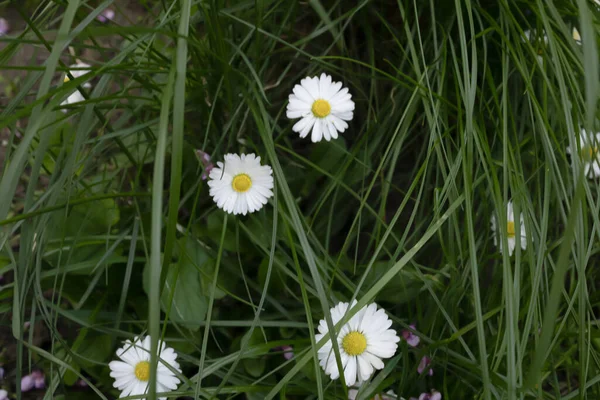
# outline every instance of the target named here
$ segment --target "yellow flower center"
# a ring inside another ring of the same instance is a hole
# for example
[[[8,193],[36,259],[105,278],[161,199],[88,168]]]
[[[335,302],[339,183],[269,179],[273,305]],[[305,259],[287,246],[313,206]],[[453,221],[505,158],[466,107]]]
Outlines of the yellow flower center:
[[[362,354],[366,349],[367,345],[367,341],[365,336],[362,333],[355,331],[349,333],[343,338],[342,342],[342,346],[345,351],[348,355],[355,356]]]
[[[513,221],[509,221],[507,224],[507,233],[509,238],[514,238],[515,236],[515,228],[514,223]]]
[[[232,188],[237,192],[242,193],[247,191],[251,188],[252,184],[252,181],[250,177],[246,174],[241,173],[235,176],[232,181]]]
[[[144,382],[149,380],[150,376],[150,363],[147,361],[140,361],[135,367],[135,375],[137,379]]]
[[[581,155],[583,160],[586,161],[590,162],[596,159],[596,158],[598,151],[598,147],[596,146],[585,146],[581,148]]]
[[[321,99],[317,99],[313,104],[311,109],[314,116],[318,118],[323,118],[327,117],[330,113],[331,111],[331,107],[330,103],[326,100]]]

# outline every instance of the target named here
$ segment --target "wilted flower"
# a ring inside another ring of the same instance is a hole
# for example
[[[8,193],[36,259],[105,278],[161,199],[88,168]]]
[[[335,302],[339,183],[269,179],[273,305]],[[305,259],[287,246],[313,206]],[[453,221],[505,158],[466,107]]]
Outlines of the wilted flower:
[[[412,329],[410,330],[406,329],[402,330],[402,336],[405,341],[412,347],[414,347],[418,346],[420,342],[420,338],[411,331],[416,331],[416,325],[413,324],[408,326]]]
[[[427,356],[423,356],[417,368],[418,374],[422,374],[425,369],[428,368],[431,363],[431,359]],[[429,368],[428,375],[431,376],[433,375],[433,369]]]

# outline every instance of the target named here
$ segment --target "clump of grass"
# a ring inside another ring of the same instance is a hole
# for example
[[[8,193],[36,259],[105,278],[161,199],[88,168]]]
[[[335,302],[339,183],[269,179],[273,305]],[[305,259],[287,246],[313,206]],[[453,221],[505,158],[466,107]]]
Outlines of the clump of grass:
[[[10,4],[23,25],[1,39],[0,62],[3,75],[19,73],[19,88],[1,99],[0,130],[7,140],[0,186],[0,200],[3,347],[14,350],[1,355],[7,375],[1,386],[20,397],[19,380],[35,368],[46,372],[47,398],[118,397],[107,365],[123,340],[150,333],[153,355],[161,338],[179,353],[182,385],[171,397],[274,399],[346,399],[346,386],[325,376],[316,359],[315,324],[330,317],[330,306],[356,298],[359,308],[374,301],[386,309],[398,332],[414,324],[421,343],[416,348],[402,341],[396,354],[359,395],[365,399],[390,388],[406,399],[436,389],[446,399],[579,399],[600,397],[596,285],[600,228],[598,179],[583,174],[586,150],[596,162],[597,145],[581,149],[581,132],[598,133],[598,41],[600,14],[595,1],[531,1],[236,2],[138,1],[139,19],[123,2],[47,1],[35,6]],[[288,95],[299,80],[325,71],[350,89],[356,104],[353,121],[339,139],[315,144],[298,137],[285,113]],[[256,153],[274,169],[275,193],[267,206],[248,216],[227,216],[213,204],[203,173],[207,165],[194,150],[206,152],[214,163],[228,153]],[[526,244],[511,255],[495,246],[490,220],[496,218],[501,242],[508,236],[506,206],[513,202],[516,234],[526,230]],[[91,65],[91,73],[63,82],[64,75],[77,60]],[[422,356],[430,357],[433,376],[416,371]],[[61,107],[64,99],[78,89],[86,101]],[[95,18],[109,7],[117,13],[113,21],[101,22]],[[280,346],[292,346],[294,357],[286,360]],[[581,45],[572,38],[573,27],[582,35]]]

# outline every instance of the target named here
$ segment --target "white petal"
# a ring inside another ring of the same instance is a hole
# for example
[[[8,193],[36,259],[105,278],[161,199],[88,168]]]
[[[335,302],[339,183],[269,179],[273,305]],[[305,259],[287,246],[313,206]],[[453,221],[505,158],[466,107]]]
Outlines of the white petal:
[[[321,119],[317,119],[313,127],[313,128],[311,136],[311,141],[314,143],[321,141],[323,135],[322,134],[322,121]]]
[[[357,355],[358,367],[358,371],[360,378],[364,381],[368,379],[373,374],[374,370],[372,366],[367,360],[367,359],[359,355],[358,357]]]
[[[378,357],[372,354],[367,351],[362,354],[361,353],[361,357],[364,357],[366,361],[368,361],[375,369],[379,370],[383,368],[384,364],[382,360]]]
[[[344,373],[344,377],[346,381],[347,386],[352,386],[356,382],[357,376],[357,364],[356,357],[349,357],[348,362],[345,368]]]
[[[310,124],[311,128],[314,122],[314,118],[311,119],[308,115],[307,117],[304,117],[297,122],[296,122],[292,128],[293,131],[297,132],[301,132]]]
[[[313,95],[311,95],[305,87],[301,85],[295,85],[294,89],[293,87],[293,92],[298,100],[302,101],[306,103],[311,104],[314,102],[315,98]],[[290,95],[290,101],[292,97]]]

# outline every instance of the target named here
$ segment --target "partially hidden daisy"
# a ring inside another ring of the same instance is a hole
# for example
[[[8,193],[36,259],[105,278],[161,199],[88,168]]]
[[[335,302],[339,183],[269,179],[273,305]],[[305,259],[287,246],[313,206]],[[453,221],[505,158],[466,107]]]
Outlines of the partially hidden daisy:
[[[578,30],[574,27],[572,30],[572,36],[575,41],[579,46],[580,44],[581,46],[582,42],[581,36]]]
[[[90,72],[90,64],[79,62],[70,66],[70,74],[76,79]],[[85,98],[81,92],[76,88],[61,104],[61,106],[67,105],[80,102],[85,101]],[[81,86],[87,89],[91,88],[91,82],[84,82]],[[68,74],[65,74],[63,82],[66,83],[70,81],[70,78]],[[66,109],[63,109],[63,113],[67,111]]]
[[[509,201],[507,205],[507,212],[506,216],[507,224],[506,231],[507,235],[508,249],[509,256],[512,256],[517,242],[516,233],[516,229],[513,206],[512,202]],[[495,216],[493,216],[491,220],[492,231],[494,232],[494,243],[503,253],[503,241],[500,236],[502,232],[499,227]],[[520,219],[520,245],[522,249],[526,249],[527,244],[526,237],[526,230],[525,228],[523,215],[521,212]]]
[[[348,88],[342,88],[342,82],[332,82],[332,77],[322,72],[321,77],[307,77],[301,80],[300,84],[293,87],[293,94],[289,94],[289,102],[287,106],[287,117],[291,119],[302,118],[292,127],[293,131],[298,132],[301,138],[305,138],[312,129],[311,138],[312,142],[319,142],[324,138],[328,141],[338,138],[338,132],[343,133],[348,127],[347,121],[352,120],[355,106]]]
[[[210,171],[208,184],[210,189],[209,193],[218,207],[228,213],[245,215],[260,210],[273,194],[274,181],[272,175],[272,170],[270,166],[260,164],[260,158],[252,154],[226,154],[223,162],[217,162],[217,166]]]
[[[130,396],[147,394],[148,390],[150,375],[150,353],[151,339],[149,335],[143,339],[139,338],[135,338],[133,342],[127,340],[122,348],[118,349],[116,354],[122,361],[113,361],[109,363],[111,377],[115,378],[114,387],[121,391],[120,398]],[[156,389],[157,393],[162,393],[171,391],[176,389],[180,381],[167,365],[181,373],[180,367],[176,360],[177,355],[173,349],[168,347],[161,341],[159,343],[158,362],[156,378]],[[165,400],[167,397],[160,397],[159,400]]]
[[[525,42],[531,42],[533,47],[537,52],[537,59],[543,64],[543,54],[547,45],[549,40],[547,35],[543,30],[540,37],[535,29],[531,29],[533,30],[528,30],[524,31],[525,39],[521,38]]]
[[[590,134],[586,130],[582,129],[579,136],[579,148],[574,149],[570,146],[567,147],[567,153],[571,155],[572,158],[578,155],[584,167],[584,174],[589,178],[594,178],[600,176],[600,133]]]
[[[347,385],[351,386],[358,382],[359,384],[368,379],[375,371],[384,368],[383,359],[392,357],[395,353],[400,339],[397,335],[395,330],[389,329],[392,323],[383,309],[378,309],[376,304],[372,303],[359,311],[344,325],[340,329],[335,340],[335,344],[339,349],[344,377]],[[318,351],[319,362],[326,374],[330,376],[332,380],[340,377],[331,338]],[[342,319],[350,307],[347,302],[340,302],[330,310],[332,320],[334,325]],[[318,329],[319,333],[314,337],[318,343],[329,331],[325,320],[321,320]],[[356,305],[356,299],[351,305]]]

